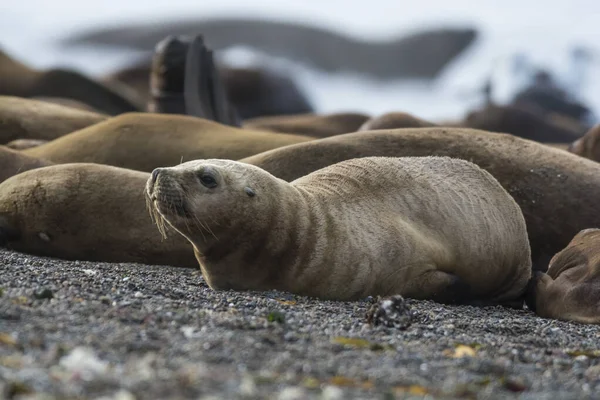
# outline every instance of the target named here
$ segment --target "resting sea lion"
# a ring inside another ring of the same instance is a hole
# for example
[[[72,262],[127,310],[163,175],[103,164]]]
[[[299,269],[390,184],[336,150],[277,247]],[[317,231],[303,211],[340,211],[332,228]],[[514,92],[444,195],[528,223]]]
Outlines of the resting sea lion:
[[[240,160],[260,167],[285,181],[291,181],[324,167],[350,158],[377,156],[448,156],[469,160],[491,173],[514,198],[521,208],[527,223],[534,267],[540,270],[545,270],[551,257],[567,245],[576,233],[590,226],[600,226],[600,215],[598,211],[598,200],[600,196],[600,164],[558,149],[511,135],[487,132],[463,128],[441,128],[408,128],[389,131],[383,130],[351,133],[284,147]]]
[[[322,138],[340,134],[354,132],[369,118],[367,115],[359,113],[334,113],[325,115],[313,114],[305,114],[284,116],[261,117],[244,121],[243,127],[257,130],[296,134]]]
[[[446,157],[394,158],[373,157],[349,160],[330,166],[288,183],[255,166],[228,160],[196,160],[173,167],[155,169],[147,183],[146,192],[150,207],[159,222],[163,219],[191,242],[205,279],[212,289],[261,290],[276,289],[324,299],[353,300],[368,296],[398,294],[409,297],[447,302],[489,301],[498,302],[513,300],[523,294],[531,274],[531,262],[525,222],[517,204],[491,175],[470,162]]]
[[[507,133],[527,139],[534,140],[540,142],[559,142],[570,143],[583,135],[586,130],[574,130],[567,127],[563,124],[559,125],[544,116],[527,109],[522,109],[512,106],[498,106],[492,105],[480,110],[474,111],[468,114],[465,119],[460,125],[465,127],[494,132]]]
[[[0,49],[0,95],[6,95],[22,97],[54,97],[72,99],[81,102],[109,115],[116,115],[124,112],[139,111],[138,99],[132,97],[132,93],[122,86],[116,85],[108,86],[85,76],[75,71],[62,69],[53,69],[42,71],[31,68],[13,58]]]
[[[568,147],[568,151],[578,155],[595,161],[600,162],[600,124],[593,126],[582,138],[576,140]]]
[[[18,151],[0,145],[0,183],[11,177],[29,170],[52,165],[52,163],[48,161],[28,156]]]
[[[108,166],[93,164],[66,164],[41,168],[16,175],[0,184],[0,242],[8,248],[33,254],[72,260],[80,260],[114,262],[130,262],[198,268],[192,249],[186,240],[174,233],[164,240],[154,226],[146,208],[144,193],[144,185],[150,174]]]
[[[127,113],[64,136],[42,145],[23,150],[24,154],[58,163],[73,163],[78,162],[103,164],[149,172],[160,166],[170,166],[194,159],[215,157],[231,159],[238,159],[279,147],[311,140],[312,138],[294,135],[254,131],[226,126],[211,121],[189,116],[146,113]]]
[[[528,307],[542,317],[576,321],[584,323],[600,323],[600,229],[585,229],[577,234],[565,249],[555,255],[550,262],[547,273],[536,272],[531,283],[531,289],[528,294],[527,301]]]
[[[376,117],[374,117],[366,121],[357,131],[364,131],[386,129],[411,128],[426,127],[431,127],[436,126],[436,124],[426,121],[404,112],[389,112]]]
[[[0,143],[4,144],[17,139],[28,139],[51,140],[72,132],[106,120],[108,116],[42,101],[9,96],[0,96]]]

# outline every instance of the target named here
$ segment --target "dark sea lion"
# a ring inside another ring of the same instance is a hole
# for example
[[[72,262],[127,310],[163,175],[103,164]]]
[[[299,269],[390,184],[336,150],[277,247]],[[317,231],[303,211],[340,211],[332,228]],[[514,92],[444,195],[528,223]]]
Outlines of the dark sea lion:
[[[33,254],[72,260],[80,260],[114,262],[130,262],[198,268],[192,248],[185,239],[174,233],[164,240],[155,227],[146,208],[143,188],[150,174],[110,166],[91,164],[67,164],[46,167],[25,172],[8,179],[0,184],[0,243],[8,248]]]
[[[150,98],[150,85],[151,67],[152,59],[146,60],[145,58],[132,64],[105,75],[100,80],[100,82],[104,83],[108,82],[110,84],[117,82],[124,84],[133,89],[142,103],[147,105]]]
[[[23,97],[54,97],[72,99],[88,105],[101,112],[111,115],[141,110],[135,99],[126,97],[130,94],[124,87],[114,85],[110,87],[85,76],[78,72],[65,69],[51,69],[43,71],[31,68],[13,58],[0,49],[0,95],[5,95]]]
[[[568,146],[568,150],[574,154],[599,162],[600,162],[600,123],[591,128],[583,137],[578,139]]]
[[[308,64],[328,72],[348,71],[371,75],[382,79],[401,78],[433,79],[475,40],[477,33],[473,28],[441,28],[422,31],[383,41],[358,40],[327,29],[289,22],[247,18],[216,19],[205,19],[177,20],[171,22],[130,24],[126,27],[102,28],[71,36],[61,43],[68,45],[100,44],[151,51],[157,42],[169,35],[186,35],[202,33],[209,47],[215,51],[234,46],[247,46],[272,55]]]
[[[591,226],[600,226],[600,215],[598,211],[598,200],[600,196],[600,165],[594,162],[562,150],[511,135],[480,131],[470,128],[408,128],[388,131],[382,130],[351,133],[284,147],[240,160],[255,165],[284,180],[291,181],[324,167],[347,159],[374,156],[396,157],[419,156],[446,156],[464,159],[472,162],[491,173],[514,198],[521,208],[527,223],[534,267],[539,270],[545,270],[551,257],[567,245],[576,232]]]
[[[416,117],[410,114],[402,112],[389,112],[376,117],[373,117],[366,121],[364,123],[357,131],[364,131],[386,129],[413,128],[424,127],[431,127],[436,126],[436,124]]]
[[[174,36],[168,36],[156,44],[154,55],[152,59],[150,78],[150,97],[147,104],[147,111],[155,113],[164,113],[186,115],[186,108],[184,95],[185,77],[185,69],[187,54],[189,47],[189,42],[183,38]]]
[[[185,65],[185,78],[184,93],[186,114],[237,127],[241,127],[241,119],[236,108],[229,100],[214,62],[213,51],[207,48],[201,35],[195,35],[190,42]]]
[[[582,126],[577,126],[565,123],[560,119],[555,119],[537,112],[533,108],[525,107],[520,108],[511,105],[501,106],[492,104],[480,109],[468,113],[464,120],[456,125],[475,129],[486,130],[493,132],[508,133],[527,139],[534,140],[540,142],[569,142],[581,136],[585,131]]]
[[[527,300],[528,307],[542,317],[586,323],[600,323],[600,229],[585,229],[578,233],[566,247],[552,258],[547,273],[536,272],[532,281]]]
[[[51,165],[51,162],[25,155],[18,151],[8,148],[5,146],[0,145],[0,183],[11,177],[29,170],[40,168]]]
[[[570,129],[564,126],[560,126],[544,116],[527,109],[523,109],[512,106],[503,106],[491,105],[480,110],[473,111],[468,114],[463,122],[459,124],[465,127],[494,132],[507,133],[527,139],[534,140],[540,142],[562,142],[569,143],[583,135],[586,131],[579,131]]]
[[[106,120],[109,116],[42,101],[10,96],[0,96],[0,143],[4,144],[17,139],[29,139],[52,140],[66,134]]]
[[[288,183],[255,166],[229,160],[196,160],[173,167],[156,169],[148,180],[146,192],[149,204],[160,227],[166,222],[191,242],[204,278],[211,288],[225,290],[281,290],[322,299],[355,300],[369,296],[398,294],[408,297],[448,302],[488,301],[493,303],[511,301],[523,295],[531,275],[531,260],[525,222],[517,204],[491,175],[470,162],[446,157],[392,158],[373,157],[349,160],[327,167]]]
[[[219,73],[226,91],[226,95],[243,120],[266,116],[282,116],[313,113],[315,108],[305,93],[291,77],[275,70],[264,68],[245,68],[221,67]]]
[[[146,113],[126,113],[89,127],[69,134],[42,145],[23,150],[24,154],[58,163],[97,163],[149,172],[160,166],[170,166],[194,159],[214,157],[232,159],[238,159],[279,147],[312,140],[313,138],[303,136],[250,130],[230,127],[200,118],[178,115]]]
[[[295,134],[321,138],[346,133],[355,132],[370,117],[365,114],[349,112],[345,113],[317,114],[305,114],[285,116],[261,117],[244,121],[243,127],[256,130]]]

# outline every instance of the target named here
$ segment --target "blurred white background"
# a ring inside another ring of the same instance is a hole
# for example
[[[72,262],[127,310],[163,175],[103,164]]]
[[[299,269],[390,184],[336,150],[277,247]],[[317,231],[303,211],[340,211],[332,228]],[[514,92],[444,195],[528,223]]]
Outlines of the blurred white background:
[[[574,45],[583,45],[600,52],[600,1],[596,0],[478,0],[415,0],[411,1],[373,0],[362,1],[338,0],[201,0],[100,0],[96,1],[52,0],[21,0],[9,2],[5,0],[0,7],[0,45],[11,54],[34,67],[66,66],[76,68],[93,75],[109,72],[132,60],[118,51],[99,54],[91,51],[67,50],[56,45],[58,40],[87,29],[128,22],[197,17],[258,17],[307,23],[325,27],[353,36],[367,38],[384,38],[428,27],[445,26],[467,26],[479,29],[478,40],[464,53],[431,85],[406,82],[380,82],[349,74],[327,74],[299,66],[293,67],[294,75],[320,112],[352,110],[375,114],[395,110],[411,112],[423,118],[438,119],[458,118],[481,100],[477,95],[464,95],[482,86],[485,78],[493,73],[495,87],[494,98],[500,102],[508,100],[515,90],[515,82],[509,72],[509,57],[517,52],[524,52],[535,63],[563,76],[568,72],[570,48]],[[600,56],[589,70],[585,86],[580,94],[581,99],[596,112],[600,114]]]

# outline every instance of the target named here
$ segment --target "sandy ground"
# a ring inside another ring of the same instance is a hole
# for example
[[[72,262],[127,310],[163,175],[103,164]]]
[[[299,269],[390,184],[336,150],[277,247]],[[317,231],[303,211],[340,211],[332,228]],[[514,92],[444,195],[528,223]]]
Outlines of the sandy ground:
[[[211,398],[336,399],[364,398],[563,399],[600,398],[600,327],[541,319],[526,310],[445,306],[431,302],[407,300],[400,311],[401,327],[387,327],[367,322],[366,314],[377,300],[369,299],[359,302],[324,302],[278,292],[258,293],[215,292],[208,288],[198,271],[156,266],[61,261],[0,250],[0,397],[28,399],[207,399]]]

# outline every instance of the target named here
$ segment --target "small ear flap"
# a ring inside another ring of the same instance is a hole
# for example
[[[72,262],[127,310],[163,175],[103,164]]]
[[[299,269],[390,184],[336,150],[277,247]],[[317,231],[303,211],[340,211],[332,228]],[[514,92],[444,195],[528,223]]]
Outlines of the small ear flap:
[[[245,187],[244,190],[246,194],[250,197],[254,197],[256,195],[255,191],[251,188],[249,187]]]
[[[20,232],[9,220],[6,216],[0,214],[0,246],[6,246],[9,242],[17,240],[21,237]]]

